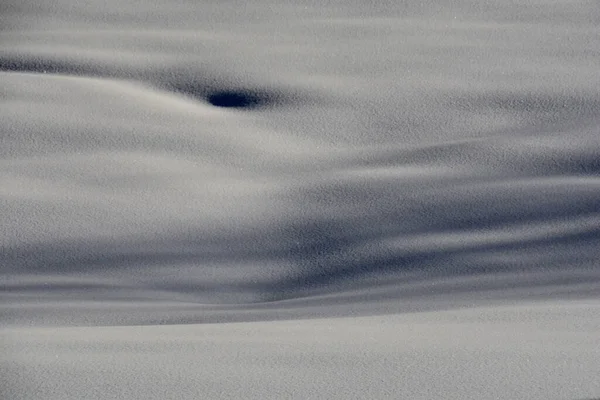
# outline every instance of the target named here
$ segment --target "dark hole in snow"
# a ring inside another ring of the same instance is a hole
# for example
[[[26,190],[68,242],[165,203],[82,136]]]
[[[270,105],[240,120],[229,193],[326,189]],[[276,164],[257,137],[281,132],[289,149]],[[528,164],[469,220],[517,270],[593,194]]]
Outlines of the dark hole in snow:
[[[253,93],[240,91],[221,91],[210,94],[207,99],[209,103],[217,107],[232,108],[252,108],[261,105],[263,102],[259,96]]]

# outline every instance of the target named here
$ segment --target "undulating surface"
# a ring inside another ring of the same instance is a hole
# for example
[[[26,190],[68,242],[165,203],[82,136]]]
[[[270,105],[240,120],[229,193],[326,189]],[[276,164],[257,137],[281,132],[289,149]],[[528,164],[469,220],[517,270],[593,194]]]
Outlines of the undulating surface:
[[[0,6],[0,331],[2,391],[7,399],[200,398],[376,398],[587,399],[600,396],[600,218],[600,6],[597,1],[543,0],[517,2],[433,1],[279,1],[153,0],[86,2],[71,0],[4,0]]]

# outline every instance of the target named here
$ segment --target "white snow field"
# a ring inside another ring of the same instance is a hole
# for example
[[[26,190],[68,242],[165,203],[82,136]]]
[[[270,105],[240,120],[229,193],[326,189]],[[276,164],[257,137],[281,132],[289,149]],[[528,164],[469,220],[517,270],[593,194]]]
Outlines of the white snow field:
[[[600,399],[600,6],[597,1],[561,0],[496,1],[329,1],[133,0],[80,1],[3,0],[0,8],[0,399]]]

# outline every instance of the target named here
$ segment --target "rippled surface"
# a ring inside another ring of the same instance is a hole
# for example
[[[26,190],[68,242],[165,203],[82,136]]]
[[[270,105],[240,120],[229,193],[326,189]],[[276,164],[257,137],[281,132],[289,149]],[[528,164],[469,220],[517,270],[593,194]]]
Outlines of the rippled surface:
[[[394,336],[389,330],[418,324],[419,312],[440,317],[439,330],[467,336],[473,327],[462,324],[453,332],[444,316],[456,312],[495,316],[507,307],[575,307],[592,328],[568,330],[583,343],[561,335],[547,340],[576,352],[597,351],[587,341],[600,330],[598,303],[600,279],[600,7],[593,1],[538,1],[492,4],[476,2],[303,2],[171,1],[97,2],[12,0],[1,6],[0,73],[0,321],[14,364],[24,368],[52,356],[47,349],[35,356],[22,349],[52,341],[47,326],[85,325],[89,328],[65,328],[61,343],[80,356],[78,334],[117,353],[100,331],[129,338],[125,326],[145,325],[144,341],[134,352],[168,354],[172,371],[181,371],[177,355],[151,343],[165,339],[206,356],[189,338],[211,328],[230,336],[228,353],[254,334],[318,359],[288,362],[304,371],[330,370],[318,361],[325,350],[311,342],[311,331],[330,326],[339,338],[340,366],[382,359],[363,330],[351,341],[342,335],[366,322],[387,339]],[[364,383],[349,391],[360,398],[439,398],[439,392],[413,392],[416,385]],[[456,378],[434,386],[452,398],[546,398],[552,390],[462,392]],[[600,395],[594,376],[600,376],[600,365],[589,358],[564,372],[590,378],[564,390],[565,397]],[[203,375],[214,383],[211,390],[156,398],[204,396],[209,398],[286,397],[278,388],[247,393]],[[6,365],[12,398],[37,398],[34,391]],[[410,333],[403,342],[391,338],[390,353],[391,370],[413,346]],[[231,372],[247,384],[274,374],[274,360],[290,354],[281,348],[261,362],[270,363],[263,377]],[[192,326],[151,331],[153,325],[239,322],[254,321],[251,325]],[[475,351],[450,339],[447,345],[464,354],[457,362],[468,364]],[[309,379],[289,378],[301,388],[289,398],[309,398]],[[447,342],[425,328],[420,349]],[[510,336],[503,351],[527,354],[517,336]],[[527,368],[519,360],[501,357],[495,368]],[[551,368],[555,355],[542,347],[538,362]],[[410,357],[426,366],[436,354],[418,351]],[[115,375],[106,382],[118,389],[133,386]],[[437,373],[424,367],[420,380],[431,381]],[[326,390],[313,388],[318,398],[333,398]],[[138,391],[118,398],[150,398]],[[553,330],[532,332],[532,342]],[[490,321],[476,321],[488,335]],[[58,385],[46,390],[62,399]],[[351,350],[364,345],[362,357]],[[493,373],[484,367],[480,380]],[[355,364],[347,376],[360,373]],[[49,382],[64,379],[50,374]]]

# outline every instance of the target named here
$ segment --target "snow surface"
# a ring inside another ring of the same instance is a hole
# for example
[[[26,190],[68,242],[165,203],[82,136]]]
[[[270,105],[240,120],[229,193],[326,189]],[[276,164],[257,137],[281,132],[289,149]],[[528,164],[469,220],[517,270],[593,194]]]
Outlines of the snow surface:
[[[429,1],[279,1],[153,0],[86,2],[70,0],[6,0],[0,6],[0,340],[0,397],[9,399],[310,398],[586,399],[600,396],[600,51],[600,8],[594,0],[529,0],[521,2]]]

